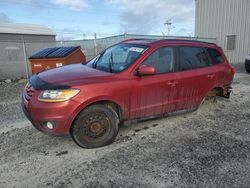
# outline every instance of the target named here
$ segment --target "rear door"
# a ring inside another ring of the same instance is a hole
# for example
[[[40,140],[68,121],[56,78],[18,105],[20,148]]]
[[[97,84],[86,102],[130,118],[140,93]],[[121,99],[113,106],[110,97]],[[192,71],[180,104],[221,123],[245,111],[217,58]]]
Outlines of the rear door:
[[[206,48],[207,51],[212,61],[214,67],[214,71],[216,75],[215,80],[215,86],[218,87],[224,88],[225,87],[229,87],[233,78],[232,68],[230,66],[227,61],[227,60],[218,49],[210,48]]]
[[[215,81],[215,67],[212,66],[212,63],[207,54],[205,49],[201,47],[181,46],[178,49],[179,64],[178,69],[179,73],[179,77],[177,81],[176,79],[177,85],[178,94],[177,96],[178,100],[176,106],[176,110],[182,110],[186,109],[197,108],[210,89],[213,88]]]

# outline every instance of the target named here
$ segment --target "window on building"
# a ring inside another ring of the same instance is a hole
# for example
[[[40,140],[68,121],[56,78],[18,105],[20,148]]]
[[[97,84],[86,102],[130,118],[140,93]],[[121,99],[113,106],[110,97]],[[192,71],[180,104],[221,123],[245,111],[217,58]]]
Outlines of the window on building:
[[[173,71],[174,61],[174,48],[168,47],[163,47],[158,49],[152,54],[144,61],[143,65],[153,66],[155,67],[158,74],[167,73],[172,72]]]
[[[206,67],[212,65],[212,64],[207,55],[204,49],[199,47],[180,47],[180,69],[181,71],[185,70],[189,70],[199,68]]]
[[[236,35],[228,35],[227,38],[227,50],[235,50],[236,46]]]

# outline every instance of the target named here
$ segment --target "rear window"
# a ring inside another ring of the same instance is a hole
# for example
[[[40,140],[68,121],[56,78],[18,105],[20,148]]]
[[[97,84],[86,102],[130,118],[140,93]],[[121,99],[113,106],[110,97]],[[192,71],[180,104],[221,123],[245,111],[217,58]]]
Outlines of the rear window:
[[[189,70],[193,69],[206,67],[212,65],[212,64],[207,55],[204,49],[200,47],[180,47],[180,69],[181,71],[185,70]]]
[[[213,62],[213,64],[219,64],[224,62],[224,59],[223,56],[220,54],[221,53],[216,50],[211,48],[208,48],[207,51]]]

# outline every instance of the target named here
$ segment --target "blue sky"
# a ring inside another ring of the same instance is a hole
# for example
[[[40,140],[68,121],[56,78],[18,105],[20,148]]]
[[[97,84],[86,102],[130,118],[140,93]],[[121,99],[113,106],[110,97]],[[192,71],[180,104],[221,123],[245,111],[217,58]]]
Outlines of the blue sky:
[[[9,22],[22,23],[41,24],[49,26],[52,30],[58,34],[58,38],[63,36],[66,39],[75,39],[88,38],[94,35],[92,34],[96,32],[98,37],[103,37],[116,34],[120,34],[125,32],[129,33],[144,34],[158,34],[160,35],[167,34],[167,29],[164,23],[166,20],[171,19],[173,23],[171,35],[180,35],[185,36],[194,34],[194,25],[195,5],[194,0],[21,0],[0,0],[0,22]]]

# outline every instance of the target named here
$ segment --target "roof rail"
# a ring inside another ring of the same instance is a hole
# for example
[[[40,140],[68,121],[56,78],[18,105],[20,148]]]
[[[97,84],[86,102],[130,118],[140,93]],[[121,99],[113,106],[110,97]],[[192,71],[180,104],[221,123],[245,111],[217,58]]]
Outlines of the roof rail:
[[[188,42],[194,42],[203,43],[207,44],[216,45],[215,43],[203,41],[191,39],[190,40],[188,39],[162,39],[158,41],[173,41]]]
[[[134,41],[147,40],[155,40],[157,39],[143,38],[130,38],[132,39],[127,39],[120,42],[121,43],[125,42]]]
[[[172,41],[187,42],[194,42],[207,44],[216,45],[215,43],[202,41],[198,40],[190,39],[158,39],[142,38],[131,38],[133,39],[128,39],[120,42],[120,43],[132,41],[148,40],[148,41],[150,40],[156,42]]]

